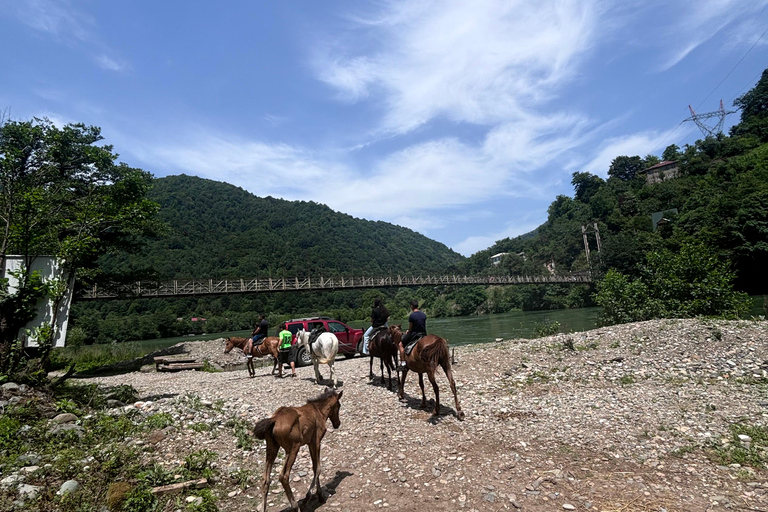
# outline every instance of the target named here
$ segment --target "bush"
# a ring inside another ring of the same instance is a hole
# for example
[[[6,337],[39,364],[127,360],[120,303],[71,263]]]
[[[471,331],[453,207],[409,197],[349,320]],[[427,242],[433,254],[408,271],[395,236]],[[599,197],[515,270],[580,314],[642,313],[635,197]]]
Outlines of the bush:
[[[639,278],[632,280],[614,269],[607,272],[603,280],[597,283],[596,302],[603,307],[602,319],[607,324],[647,320],[653,318],[682,318],[700,316],[727,318],[737,318],[749,312],[751,303],[748,295],[734,290],[732,284],[735,276],[726,263],[720,260],[704,245],[695,243],[683,245],[677,253],[667,250],[650,252],[646,256],[646,263]]]

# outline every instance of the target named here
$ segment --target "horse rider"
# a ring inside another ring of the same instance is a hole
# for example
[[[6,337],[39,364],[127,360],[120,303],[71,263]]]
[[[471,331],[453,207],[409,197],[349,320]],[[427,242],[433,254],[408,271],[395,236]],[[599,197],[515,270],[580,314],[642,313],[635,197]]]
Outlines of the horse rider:
[[[252,339],[254,346],[258,345],[266,338],[268,334],[269,324],[265,317],[263,313],[259,315],[259,322],[252,332]]]
[[[401,338],[400,347],[403,351],[415,338],[417,340],[421,337],[427,334],[426,327],[426,322],[427,318],[424,312],[420,311],[418,308],[418,301],[414,299],[410,302],[411,313],[408,319],[409,323],[409,327],[405,334]],[[400,367],[406,366],[405,360],[401,360]]]
[[[295,366],[295,351],[292,345],[293,334],[286,328],[286,324],[284,323],[280,325],[281,330],[278,335],[280,342],[278,356],[279,354],[279,365],[278,363],[279,372],[278,377],[282,379],[283,365],[289,362],[292,372],[292,377],[296,377]]]
[[[368,355],[368,346],[371,334],[375,330],[380,327],[384,327],[388,326],[389,312],[386,307],[382,304],[380,299],[376,298],[374,301],[371,316],[371,325],[364,333],[362,349],[362,354]]]

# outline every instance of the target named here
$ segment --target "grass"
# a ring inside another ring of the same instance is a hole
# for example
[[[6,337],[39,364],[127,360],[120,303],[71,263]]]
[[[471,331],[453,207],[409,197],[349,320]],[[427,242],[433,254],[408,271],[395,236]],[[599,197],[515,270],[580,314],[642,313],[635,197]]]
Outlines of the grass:
[[[709,453],[710,459],[720,465],[739,464],[743,466],[749,466],[756,469],[764,469],[768,460],[768,427],[743,423],[737,423],[729,427],[731,435],[727,443],[720,445],[715,445],[710,448]],[[739,439],[739,435],[747,435],[752,438],[750,443],[744,443]]]
[[[172,416],[166,413],[145,416],[136,411],[116,415],[103,409],[109,397],[128,397],[136,392],[129,386],[102,388],[69,384],[58,390],[55,397],[32,397],[25,403],[7,405],[0,417],[0,465],[5,476],[29,466],[28,457],[31,453],[40,459],[40,469],[26,476],[25,483],[42,487],[45,491],[33,500],[27,500],[23,507],[15,505],[18,495],[14,487],[0,489],[0,510],[33,510],[43,512],[97,512],[104,506],[109,485],[120,484],[129,492],[119,498],[120,504],[114,509],[131,512],[159,510],[175,510],[172,497],[155,498],[149,491],[152,487],[178,481],[213,477],[217,472],[211,465],[217,456],[213,451],[201,450],[190,452],[179,467],[164,467],[153,460],[155,446],[126,443],[127,438],[140,439],[156,429],[164,428],[174,423]],[[52,436],[48,417],[60,411],[72,412],[80,416],[77,425],[83,429]],[[184,502],[181,508],[189,511],[210,512],[217,510],[215,498],[211,492],[190,491],[186,495],[193,494],[201,498],[190,507]],[[54,493],[63,482],[75,478],[80,484],[78,491],[59,497]]]

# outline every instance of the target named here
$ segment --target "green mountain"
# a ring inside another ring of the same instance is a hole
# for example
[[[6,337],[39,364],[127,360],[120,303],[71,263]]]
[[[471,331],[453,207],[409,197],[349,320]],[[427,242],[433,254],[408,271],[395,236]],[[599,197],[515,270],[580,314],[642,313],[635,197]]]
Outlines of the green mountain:
[[[653,251],[668,250],[676,252],[684,245],[693,242],[703,244],[709,251],[731,264],[737,275],[736,288],[754,294],[768,292],[768,151],[768,69],[754,88],[736,101],[735,105],[741,109],[741,121],[726,135],[721,133],[682,148],[672,145],[666,148],[661,159],[655,156],[617,156],[609,166],[607,179],[584,172],[573,173],[574,197],[558,196],[549,208],[547,221],[536,229],[534,234],[499,241],[491,247],[468,258],[463,264],[469,271],[481,271],[491,255],[503,252],[508,253],[494,271],[502,273],[545,273],[544,264],[554,265],[557,272],[581,271],[590,267],[598,274],[613,268],[633,278],[645,272],[646,254]],[[591,256],[589,264],[586,260],[582,227],[586,227]],[[596,223],[601,242],[598,255]]]
[[[159,216],[169,227],[165,237],[149,242],[141,255],[111,255],[103,259],[102,266],[105,270],[131,274],[153,272],[158,279],[189,278],[249,278],[267,276],[296,276],[327,274],[360,274],[417,273],[442,272],[463,260],[462,256],[443,245],[409,229],[383,222],[368,221],[337,212],[324,205],[310,201],[288,201],[270,197],[262,198],[229,184],[183,175],[156,179],[149,196],[161,205]]]

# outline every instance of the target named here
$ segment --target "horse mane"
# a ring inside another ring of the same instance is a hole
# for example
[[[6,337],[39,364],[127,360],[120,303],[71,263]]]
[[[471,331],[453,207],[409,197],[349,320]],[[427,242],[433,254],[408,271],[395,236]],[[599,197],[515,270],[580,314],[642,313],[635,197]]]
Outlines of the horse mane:
[[[333,389],[327,388],[325,391],[316,397],[307,400],[308,404],[312,403],[316,403],[323,402],[336,395],[336,393]]]

